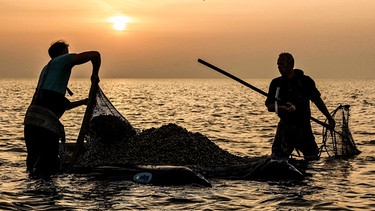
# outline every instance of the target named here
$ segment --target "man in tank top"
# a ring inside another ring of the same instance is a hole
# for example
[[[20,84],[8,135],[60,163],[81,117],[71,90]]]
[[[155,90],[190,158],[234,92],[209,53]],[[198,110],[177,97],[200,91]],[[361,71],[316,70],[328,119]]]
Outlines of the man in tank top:
[[[75,65],[79,65],[88,62],[92,62],[92,72],[91,79],[92,83],[99,83],[99,78],[98,74],[101,63],[100,53],[96,51],[90,51],[79,53],[69,53],[68,44],[63,41],[57,41],[51,45],[48,51],[51,59],[43,69],[39,77],[38,84],[31,103],[26,113],[24,121],[24,134],[27,151],[27,157],[26,162],[27,166],[27,170],[32,177],[40,177],[47,178],[52,175],[57,174],[60,168],[59,151],[59,140],[65,141],[65,133],[63,125],[58,121],[66,110],[82,105],[87,104],[87,99],[74,102],[70,102],[65,96],[67,90],[70,91],[67,87],[70,77],[72,69]]]
[[[272,147],[272,158],[277,159],[288,159],[295,148],[298,152],[302,152],[305,160],[313,160],[319,158],[319,149],[317,145],[311,128],[310,119],[311,114],[310,107],[310,99],[327,118],[330,126],[333,129],[336,123],[328,111],[325,104],[321,98],[321,94],[316,87],[314,80],[305,74],[302,70],[294,69],[294,57],[289,53],[281,53],[277,61],[278,69],[282,76],[273,79],[269,87],[268,96],[265,102],[268,111],[272,112],[276,112],[280,119]],[[274,101],[278,98],[281,101]]]

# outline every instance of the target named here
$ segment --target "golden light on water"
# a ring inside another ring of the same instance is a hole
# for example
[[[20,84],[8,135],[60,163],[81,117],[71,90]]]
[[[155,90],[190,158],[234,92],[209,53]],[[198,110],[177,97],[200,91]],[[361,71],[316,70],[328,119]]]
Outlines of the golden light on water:
[[[129,17],[122,15],[115,15],[117,16],[113,16],[109,18],[108,17],[108,21],[112,23],[113,24],[113,28],[118,31],[122,31],[125,30],[127,25],[131,20]]]

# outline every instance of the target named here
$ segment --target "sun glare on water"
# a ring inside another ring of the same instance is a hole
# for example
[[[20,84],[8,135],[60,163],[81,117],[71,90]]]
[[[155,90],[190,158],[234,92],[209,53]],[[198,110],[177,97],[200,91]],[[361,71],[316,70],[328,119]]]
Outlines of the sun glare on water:
[[[118,31],[122,31],[126,29],[127,24],[130,22],[130,18],[122,15],[115,15],[117,16],[113,16],[108,19],[108,21],[112,23],[113,24],[113,28]]]

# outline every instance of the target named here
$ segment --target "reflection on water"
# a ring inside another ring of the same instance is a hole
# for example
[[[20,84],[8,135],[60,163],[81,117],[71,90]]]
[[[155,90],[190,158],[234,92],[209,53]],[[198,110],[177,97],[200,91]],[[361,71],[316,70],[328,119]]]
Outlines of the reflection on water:
[[[25,161],[26,153],[23,141],[23,116],[29,103],[35,87],[35,80],[2,79],[0,86],[1,105],[0,110],[0,177],[0,210],[9,210],[51,209],[58,210],[105,210],[109,209],[128,210],[150,209],[155,210],[219,210],[237,209],[248,210],[278,210],[374,210],[375,186],[374,154],[375,148],[374,139],[375,96],[373,92],[374,80],[353,80],[341,81],[325,80],[316,82],[330,111],[340,104],[351,104],[351,114],[350,127],[358,148],[363,152],[357,157],[345,160],[333,160],[326,157],[308,164],[306,172],[310,175],[302,183],[245,181],[212,179],[213,188],[205,188],[192,186],[176,187],[144,186],[127,181],[118,181],[98,180],[89,175],[62,175],[49,181],[35,180],[28,179],[25,169]],[[263,96],[231,80],[116,80],[102,79],[100,85],[107,96],[115,106],[136,128],[145,129],[169,123],[175,123],[193,132],[199,132],[207,136],[222,148],[240,156],[256,156],[269,154],[273,136],[278,118],[265,110]],[[85,108],[81,107],[73,111],[68,111],[62,120],[66,129],[68,142],[74,142],[78,134]],[[75,79],[68,85],[75,92],[72,101],[86,97],[90,85],[88,81]],[[263,90],[267,90],[269,80],[247,80],[253,85]],[[317,141],[321,141],[321,127],[313,123],[313,128]],[[322,115],[312,106],[313,117],[324,120]]]

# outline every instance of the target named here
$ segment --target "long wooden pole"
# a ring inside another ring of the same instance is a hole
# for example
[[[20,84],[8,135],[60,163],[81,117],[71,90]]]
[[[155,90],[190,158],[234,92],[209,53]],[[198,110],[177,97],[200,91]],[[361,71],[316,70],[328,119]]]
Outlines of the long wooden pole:
[[[220,73],[240,83],[265,96],[268,97],[268,94],[262,90],[250,84],[235,76],[213,65],[201,59],[198,59],[198,62]],[[310,116],[310,119],[315,122],[329,129],[331,128],[329,125],[315,118]],[[337,133],[339,132],[334,131]],[[277,100],[279,99],[274,99]]]

